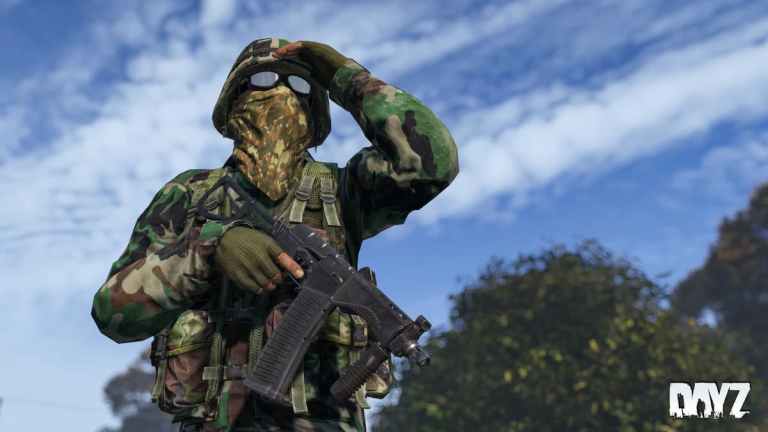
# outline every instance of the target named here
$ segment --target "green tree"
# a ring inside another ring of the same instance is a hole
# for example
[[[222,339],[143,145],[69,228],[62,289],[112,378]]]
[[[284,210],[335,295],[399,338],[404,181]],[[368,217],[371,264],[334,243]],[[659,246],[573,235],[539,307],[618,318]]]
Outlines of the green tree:
[[[494,259],[481,276],[453,298],[450,328],[430,337],[427,346],[434,356],[431,366],[419,370],[403,365],[398,403],[382,408],[373,429],[377,432],[402,431],[422,432],[443,431],[631,431],[744,430],[759,418],[750,415],[738,424],[725,420],[679,420],[668,417],[668,385],[670,381],[742,381],[752,377],[751,368],[728,350],[730,336],[690,320],[683,320],[659,306],[664,290],[625,260],[616,258],[595,242],[587,242],[572,251],[558,246],[534,256],[522,256],[510,264]]]
[[[154,372],[150,371],[151,366],[149,360],[149,350],[145,350],[139,358],[135,361],[123,372],[111,378],[104,388],[105,397],[113,414],[121,420],[121,425],[117,428],[102,428],[100,432],[171,432],[179,428],[171,424],[172,416],[162,413],[150,399],[150,393],[154,378]]]
[[[713,312],[719,327],[741,335],[744,341],[739,348],[751,364],[755,365],[758,376],[764,381],[768,379],[768,347],[751,341],[763,341],[768,330],[768,183],[754,190],[748,207],[731,218],[725,218],[720,225],[718,239],[712,248],[704,265],[690,274],[676,287],[672,300],[673,306],[687,316],[697,318],[705,311]]]

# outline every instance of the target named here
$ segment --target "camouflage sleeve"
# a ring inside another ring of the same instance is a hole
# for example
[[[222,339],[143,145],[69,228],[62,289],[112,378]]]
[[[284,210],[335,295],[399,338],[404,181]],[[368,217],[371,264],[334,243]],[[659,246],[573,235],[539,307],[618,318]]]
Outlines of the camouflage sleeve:
[[[351,174],[350,178],[360,190],[362,219],[362,238],[368,238],[392,225],[403,223],[409,213],[422,207],[436,196],[454,179],[458,172],[457,148],[448,130],[432,111],[411,95],[373,76],[359,64],[350,60],[335,73],[329,92],[332,100],[351,113],[373,146],[365,148],[353,157],[348,164]]]
[[[92,316],[101,332],[117,342],[127,342],[145,339],[155,334],[170,323],[184,310],[204,297],[210,288],[209,280],[212,272],[209,259],[215,247],[216,233],[205,227],[187,227],[187,212],[191,199],[189,191],[182,181],[184,173],[164,186],[137,220],[127,248],[111,268],[108,278],[93,297]]]

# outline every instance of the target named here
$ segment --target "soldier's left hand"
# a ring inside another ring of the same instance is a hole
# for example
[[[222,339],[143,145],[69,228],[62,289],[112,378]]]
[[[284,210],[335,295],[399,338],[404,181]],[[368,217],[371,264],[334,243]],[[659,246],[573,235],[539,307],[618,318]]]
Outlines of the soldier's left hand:
[[[313,76],[325,89],[329,88],[331,81],[336,72],[348,59],[343,55],[329,45],[317,42],[309,41],[296,41],[278,49],[273,53],[277,58],[288,57],[298,57],[298,59],[310,65],[313,70]]]

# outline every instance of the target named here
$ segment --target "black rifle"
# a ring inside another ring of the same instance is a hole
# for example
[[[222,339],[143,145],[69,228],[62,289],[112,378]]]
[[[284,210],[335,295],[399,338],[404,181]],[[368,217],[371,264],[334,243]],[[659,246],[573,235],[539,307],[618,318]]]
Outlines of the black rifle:
[[[209,212],[205,204],[210,193],[219,187],[224,187],[224,196],[228,197],[227,187],[232,188],[238,196],[239,204],[228,221],[237,220],[268,233],[304,269],[304,277],[297,282],[298,293],[258,357],[255,367],[244,379],[244,384],[263,399],[288,405],[286,394],[308,349],[333,309],[339,307],[360,315],[368,325],[371,341],[358,360],[347,368],[331,388],[332,395],[339,401],[347,400],[390,355],[405,357],[420,366],[428,365],[430,357],[418,344],[418,338],[432,327],[429,321],[421,315],[414,321],[383,293],[376,287],[372,272],[367,267],[357,272],[344,257],[306,225],[301,224],[290,226],[265,215],[264,209],[247,194],[238,184],[224,176],[201,199],[198,205],[198,213],[207,219],[220,220],[225,219]]]

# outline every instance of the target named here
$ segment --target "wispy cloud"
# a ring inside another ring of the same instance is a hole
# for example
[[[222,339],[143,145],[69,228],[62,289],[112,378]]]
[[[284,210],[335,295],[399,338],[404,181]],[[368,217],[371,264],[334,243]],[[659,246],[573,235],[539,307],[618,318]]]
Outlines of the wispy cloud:
[[[372,63],[376,65],[376,73],[386,77],[395,76],[434,62],[448,54],[463,50],[471,51],[474,43],[480,42],[501,32],[523,25],[528,21],[554,9],[565,2],[565,0],[526,0],[500,5],[488,6],[454,19],[429,20],[416,27],[416,35],[412,37],[397,37],[389,41],[382,40],[368,56]]]
[[[237,6],[237,2],[233,0],[204,0],[202,3],[202,9],[200,13],[200,23],[203,28],[219,26],[229,23],[233,18],[236,12]]]
[[[0,162],[9,158],[14,152],[18,151],[21,146],[22,141],[28,137],[30,133],[30,127],[26,124],[21,110],[16,109],[5,112],[0,112],[0,130],[4,131],[4,136],[0,146]]]
[[[428,220],[481,208],[500,194],[523,193],[544,185],[565,174],[583,174],[612,167],[658,151],[687,137],[702,133],[724,121],[750,122],[766,117],[768,107],[762,102],[768,94],[768,78],[761,72],[768,64],[768,22],[760,21],[736,31],[718,35],[702,42],[664,53],[639,65],[630,74],[605,82],[594,90],[556,85],[507,100],[494,106],[485,107],[463,117],[453,130],[462,147],[462,172],[454,185],[421,215]]]
[[[699,196],[731,201],[736,201],[737,206],[744,207],[742,197],[757,184],[768,181],[768,138],[764,134],[744,139],[742,143],[737,145],[714,148],[705,154],[697,167],[679,172],[673,177],[672,186],[678,193],[695,193]]]

